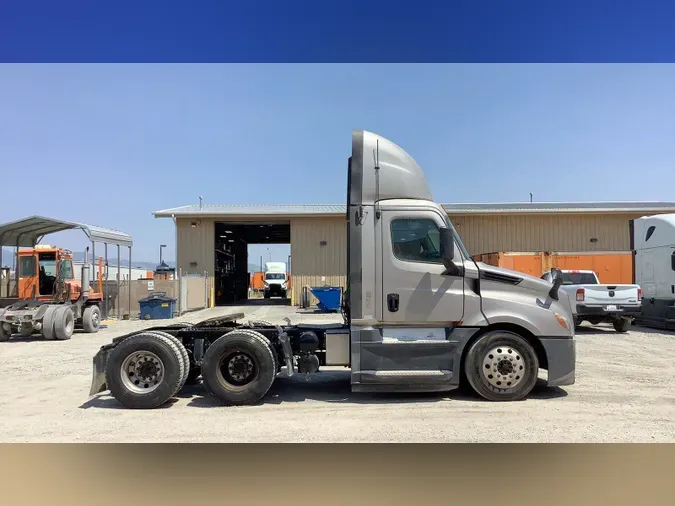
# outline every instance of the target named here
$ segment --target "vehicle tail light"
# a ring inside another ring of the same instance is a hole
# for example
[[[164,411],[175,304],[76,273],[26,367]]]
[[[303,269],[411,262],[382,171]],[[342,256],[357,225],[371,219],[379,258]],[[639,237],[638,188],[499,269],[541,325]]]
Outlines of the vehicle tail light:
[[[576,291],[576,301],[580,302],[585,300],[585,290],[582,288],[581,288]]]
[[[643,297],[642,289],[640,287],[638,290],[638,301],[641,301]]]

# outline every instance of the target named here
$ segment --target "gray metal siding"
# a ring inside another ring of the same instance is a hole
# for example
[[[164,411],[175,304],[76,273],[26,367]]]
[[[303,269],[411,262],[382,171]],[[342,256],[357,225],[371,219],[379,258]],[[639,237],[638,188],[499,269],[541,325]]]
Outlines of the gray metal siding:
[[[451,219],[472,255],[483,253],[517,251],[596,252],[625,251],[630,249],[628,221],[643,213],[601,214],[564,214],[497,215],[450,215]],[[346,221],[344,216],[295,217],[290,219],[291,235],[292,304],[299,304],[302,287],[327,285],[346,287],[347,246],[346,241]],[[177,218],[178,264],[187,274],[207,271],[212,278],[214,269],[214,218]],[[250,216],[232,216],[228,220],[246,221]],[[276,221],[289,218],[277,214]],[[193,229],[191,222],[199,223]],[[320,241],[327,241],[323,247]]]
[[[628,221],[638,214],[576,214],[572,215],[560,214],[548,215],[510,215],[486,216],[464,215],[450,217],[471,255],[491,252],[532,251],[581,252],[588,251],[625,251],[630,249],[629,228]]]
[[[194,274],[208,272],[209,276],[213,276],[215,256],[215,233],[214,220],[210,219],[184,219],[180,218],[176,220],[177,234],[177,268],[181,268],[185,274]],[[197,226],[192,227],[193,221]]]
[[[291,252],[292,286],[292,304],[299,304],[302,286],[323,286],[324,284],[346,288],[347,245],[346,222],[344,217],[338,218],[315,218],[295,219],[291,220]],[[322,240],[327,244],[322,246]]]

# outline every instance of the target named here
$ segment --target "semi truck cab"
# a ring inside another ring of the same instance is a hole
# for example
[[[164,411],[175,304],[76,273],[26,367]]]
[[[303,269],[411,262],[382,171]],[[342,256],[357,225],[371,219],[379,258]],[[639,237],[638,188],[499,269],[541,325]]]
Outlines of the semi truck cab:
[[[287,293],[287,268],[285,262],[268,262],[265,264],[264,281],[264,298],[268,299],[276,296],[285,298]]]
[[[565,385],[574,383],[575,356],[573,320],[569,298],[558,290],[562,280],[551,283],[521,273],[474,262],[441,205],[434,201],[422,170],[411,156],[393,142],[370,132],[357,131],[352,134],[352,155],[349,160],[348,229],[348,296],[350,322],[352,385],[355,390],[442,390],[458,385],[468,356],[478,357],[472,366],[482,372],[477,375],[469,369],[469,381],[487,397],[502,398],[522,389],[529,391],[534,382],[530,375],[505,373],[509,368],[504,361],[517,364],[517,372],[540,367],[547,368],[549,385]],[[519,358],[510,360],[515,352]]]
[[[228,405],[254,404],[265,396],[278,374],[317,373],[323,365],[351,367],[351,389],[357,392],[418,392],[449,391],[464,385],[489,401],[513,401],[524,398],[534,389],[540,368],[548,371],[548,386],[572,385],[575,381],[575,336],[570,297],[560,290],[562,275],[556,268],[550,281],[473,261],[442,206],[433,199],[422,170],[410,155],[391,141],[373,133],[361,130],[352,132],[352,148],[348,163],[347,242],[347,285],[343,302],[344,323],[279,325],[266,322],[238,323],[243,314],[218,317],[192,324],[169,325],[122,336],[102,347],[95,357],[90,396],[107,389],[127,407],[154,408],[164,403],[191,380],[201,375],[205,389]]]

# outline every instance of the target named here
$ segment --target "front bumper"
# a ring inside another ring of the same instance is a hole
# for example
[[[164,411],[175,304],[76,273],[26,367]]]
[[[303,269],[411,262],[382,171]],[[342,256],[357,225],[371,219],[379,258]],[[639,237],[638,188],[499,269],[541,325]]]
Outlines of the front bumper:
[[[548,386],[558,386],[573,385],[575,381],[576,355],[576,344],[574,339],[566,338],[541,338],[540,340],[544,348],[547,357],[548,367]]]
[[[576,314],[577,318],[582,317],[605,317],[609,318],[632,317],[639,315],[641,311],[641,305],[615,305],[616,309],[608,310],[606,309],[607,305],[593,305],[593,306],[581,304],[577,304],[576,309]]]

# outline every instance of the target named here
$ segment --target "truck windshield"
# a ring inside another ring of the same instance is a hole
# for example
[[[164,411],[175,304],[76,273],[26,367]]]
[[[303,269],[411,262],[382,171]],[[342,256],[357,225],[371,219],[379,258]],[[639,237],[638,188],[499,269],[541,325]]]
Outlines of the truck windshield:
[[[582,273],[564,272],[562,277],[563,279],[563,285],[569,285],[592,284],[597,284],[597,279],[593,273]]]
[[[265,277],[265,279],[270,280],[281,280],[285,279],[285,273],[267,273]]]

